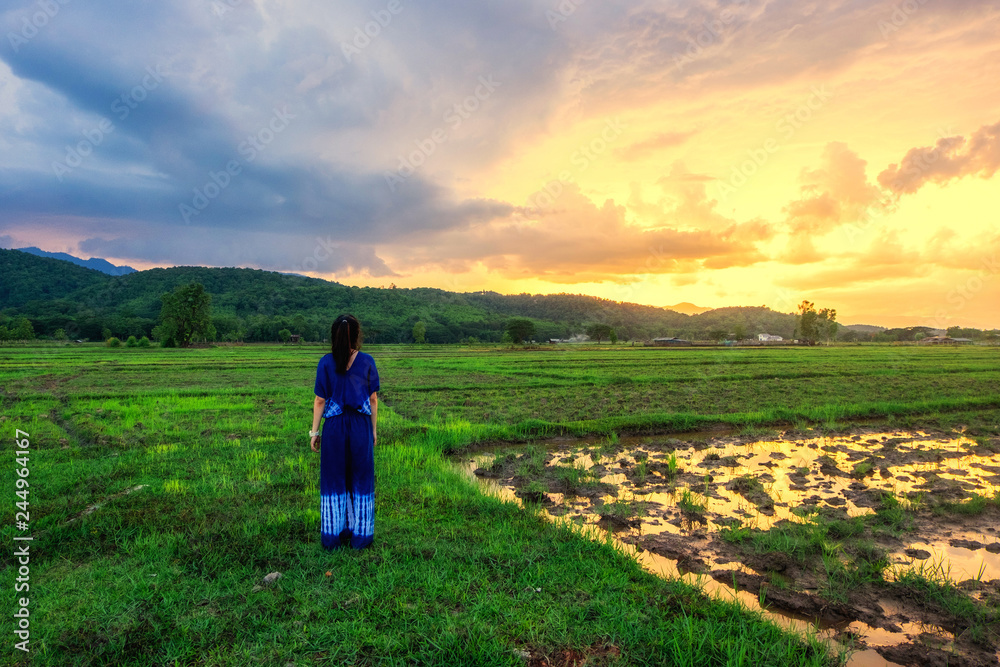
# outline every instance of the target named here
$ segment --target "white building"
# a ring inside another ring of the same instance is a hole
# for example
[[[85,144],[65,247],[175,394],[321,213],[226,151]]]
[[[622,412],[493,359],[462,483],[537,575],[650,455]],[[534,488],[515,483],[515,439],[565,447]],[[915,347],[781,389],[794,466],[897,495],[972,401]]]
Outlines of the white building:
[[[782,342],[783,338],[781,336],[766,334],[768,333],[762,333],[758,335],[759,342]]]

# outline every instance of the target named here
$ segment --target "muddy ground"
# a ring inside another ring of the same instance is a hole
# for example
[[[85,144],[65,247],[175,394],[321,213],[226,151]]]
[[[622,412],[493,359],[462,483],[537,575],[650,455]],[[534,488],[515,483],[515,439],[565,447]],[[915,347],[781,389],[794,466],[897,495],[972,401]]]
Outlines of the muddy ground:
[[[898,665],[999,665],[1000,630],[1000,438],[969,438],[953,433],[856,428],[844,433],[777,433],[752,436],[697,434],[693,437],[646,437],[579,440],[566,438],[466,453],[463,458],[471,472],[527,502],[540,505],[549,515],[614,531],[619,540],[669,561],[680,574],[752,594],[768,611],[813,623],[839,641]],[[877,664],[859,657],[853,665]]]

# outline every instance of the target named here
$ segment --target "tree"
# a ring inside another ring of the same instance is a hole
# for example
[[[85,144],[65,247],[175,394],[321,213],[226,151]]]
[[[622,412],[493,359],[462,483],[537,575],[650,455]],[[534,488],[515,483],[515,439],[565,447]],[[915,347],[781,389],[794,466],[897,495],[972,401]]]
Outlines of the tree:
[[[616,344],[618,341],[618,336],[615,330],[613,328],[610,332],[609,337],[611,344]]]
[[[166,293],[161,296],[163,305],[161,311],[162,328],[161,330],[164,342],[171,341],[182,347],[187,347],[197,338],[209,339],[214,337],[215,331],[211,321],[211,295],[207,293],[201,283],[193,282],[187,285],[178,286],[172,293]]]
[[[737,342],[744,340],[748,338],[748,334],[747,327],[742,324],[736,324],[733,329],[735,339]]]
[[[279,337],[282,343],[287,343],[290,339],[292,335],[290,329],[284,328],[278,332]]]
[[[21,316],[14,321],[14,326],[12,331],[14,340],[33,340],[35,337],[33,326],[28,318]]]
[[[414,341],[419,344],[425,343],[426,339],[426,323],[419,321],[413,325],[412,334]]]
[[[522,318],[514,318],[509,320],[505,331],[510,335],[511,341],[516,344],[522,343],[533,338],[535,334],[535,324],[531,320]]]
[[[798,305],[799,319],[796,329],[798,338],[811,345],[815,344],[819,338],[818,315],[814,303],[805,300]]]
[[[725,330],[721,329],[714,329],[709,332],[710,339],[716,342],[721,342],[726,339],[728,334]]]
[[[860,335],[855,331],[850,329],[846,329],[840,334],[839,339],[845,342],[856,342],[860,339]]]
[[[35,335],[33,327],[30,321],[25,316],[20,316],[11,322],[9,327],[5,325],[0,325],[0,341],[8,340],[11,341],[22,341],[34,339]]]
[[[590,339],[594,339],[599,343],[604,339],[608,339],[610,340],[613,330],[611,326],[603,323],[594,323],[585,328],[585,332]]]
[[[817,324],[819,333],[824,336],[827,342],[835,338],[839,326],[836,322],[836,310],[824,308],[818,312]]]

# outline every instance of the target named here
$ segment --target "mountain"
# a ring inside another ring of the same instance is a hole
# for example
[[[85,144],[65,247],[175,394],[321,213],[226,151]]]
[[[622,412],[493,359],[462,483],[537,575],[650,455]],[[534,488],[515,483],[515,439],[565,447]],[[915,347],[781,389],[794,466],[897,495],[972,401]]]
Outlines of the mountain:
[[[136,269],[128,266],[116,266],[104,259],[100,258],[92,258],[85,260],[81,259],[69,254],[60,252],[56,253],[44,251],[36,247],[18,248],[17,250],[28,253],[41,257],[45,257],[67,261],[80,266],[98,271],[105,274],[116,276],[124,275],[136,272]]]
[[[682,302],[671,306],[665,306],[666,309],[689,315],[698,315],[713,309],[709,308],[703,308],[689,302]]]
[[[102,339],[107,328],[116,337],[153,335],[162,307],[161,296],[179,286],[199,281],[211,296],[212,318],[218,340],[275,341],[283,328],[313,341],[327,338],[331,321],[340,313],[351,312],[361,319],[369,343],[412,343],[414,324],[424,323],[427,342],[442,343],[474,339],[486,342],[499,342],[511,317],[528,317],[536,324],[536,340],[571,338],[595,322],[612,326],[621,340],[642,340],[671,336],[704,341],[713,332],[742,330],[752,336],[765,331],[791,338],[796,320],[794,315],[778,313],[762,307],[717,309],[690,315],[659,307],[613,301],[580,294],[528,294],[506,295],[487,291],[459,293],[432,288],[393,288],[353,287],[325,280],[254,269],[191,267],[156,268],[114,277],[64,261],[14,250],[0,250],[0,317],[28,316],[38,336],[47,336],[62,328],[71,338]]]
[[[107,276],[101,272],[58,259],[37,256],[17,250],[0,249],[0,308],[20,307],[31,302],[47,302],[64,299],[70,295],[92,285],[102,284],[107,280]]]
[[[886,327],[876,326],[877,325],[855,324],[850,325],[845,325],[845,328],[859,333],[868,334],[875,334],[886,330]]]

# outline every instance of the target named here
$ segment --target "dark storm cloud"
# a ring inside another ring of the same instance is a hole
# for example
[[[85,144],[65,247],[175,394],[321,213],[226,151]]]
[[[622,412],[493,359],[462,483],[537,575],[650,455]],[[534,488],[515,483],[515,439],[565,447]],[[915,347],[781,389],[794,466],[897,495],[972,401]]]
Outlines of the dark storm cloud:
[[[341,268],[360,264],[382,276],[389,270],[374,254],[371,244],[390,237],[395,243],[428,231],[455,230],[509,214],[513,207],[501,202],[458,198],[420,171],[390,192],[383,176],[386,165],[372,164],[371,155],[396,153],[421,135],[407,132],[406,122],[420,129],[419,118],[437,119],[450,102],[463,97],[479,75],[491,74],[503,81],[505,97],[451,138],[453,156],[483,157],[520,135],[518,127],[500,119],[521,103],[547,105],[546,83],[559,66],[558,43],[539,9],[524,3],[484,6],[447,2],[421,6],[402,2],[403,10],[363,52],[348,59],[343,48],[384,6],[378,3],[344,9],[317,2],[284,7],[268,5],[266,17],[251,3],[243,3],[220,17],[202,2],[160,3],[114,2],[67,4],[27,41],[0,51],[0,56],[19,81],[21,110],[31,114],[31,127],[10,132],[21,150],[16,160],[0,158],[0,225],[13,227],[45,217],[78,217],[83,235],[90,220],[121,220],[121,236],[93,235],[86,247],[164,263],[199,256],[220,261],[255,253],[204,252],[206,244],[221,248],[239,234],[284,234],[292,241],[271,245],[258,262],[280,266],[282,251],[294,263],[300,246],[330,237],[357,247],[361,261],[329,254]],[[23,2],[0,16],[0,30],[17,34],[24,17],[38,8]],[[340,147],[351,143],[368,147],[360,160]],[[402,123],[390,123],[402,109]]]

